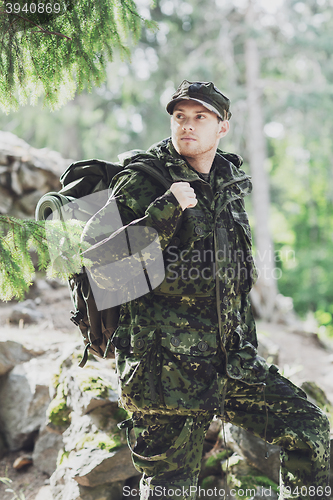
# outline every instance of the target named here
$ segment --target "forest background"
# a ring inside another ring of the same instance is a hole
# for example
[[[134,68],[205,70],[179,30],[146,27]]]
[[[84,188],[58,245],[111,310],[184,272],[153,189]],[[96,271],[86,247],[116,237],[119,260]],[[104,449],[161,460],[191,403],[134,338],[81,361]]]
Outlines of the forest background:
[[[333,337],[333,172],[332,155],[333,119],[332,83],[333,71],[333,0],[213,0],[156,0],[152,6],[149,0],[137,0],[136,4],[143,17],[157,22],[158,30],[143,26],[139,41],[130,46],[131,58],[123,58],[115,51],[113,62],[106,63],[106,79],[102,84],[83,91],[54,111],[44,106],[41,97],[35,107],[29,104],[9,113],[0,113],[0,130],[13,132],[35,147],[53,149],[74,160],[97,158],[114,161],[120,153],[133,148],[143,149],[169,135],[169,119],[164,106],[182,79],[212,81],[231,99],[231,131],[219,146],[224,150],[239,153],[244,159],[244,169],[251,174],[257,187],[247,205],[255,235],[254,243],[260,259],[260,230],[264,227],[266,234],[265,245],[270,247],[270,273],[278,292],[293,299],[295,310],[301,315],[314,314],[323,331]],[[266,177],[269,188],[258,189]]]

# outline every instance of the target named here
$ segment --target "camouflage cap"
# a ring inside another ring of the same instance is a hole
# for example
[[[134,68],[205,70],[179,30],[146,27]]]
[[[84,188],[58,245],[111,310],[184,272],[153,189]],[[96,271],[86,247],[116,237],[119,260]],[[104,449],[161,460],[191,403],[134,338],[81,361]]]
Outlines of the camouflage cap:
[[[212,82],[191,82],[184,80],[173,95],[172,98],[166,107],[168,113],[172,115],[174,107],[177,103],[183,100],[191,100],[196,101],[215,113],[223,120],[230,119],[232,113],[229,111],[230,101]]]

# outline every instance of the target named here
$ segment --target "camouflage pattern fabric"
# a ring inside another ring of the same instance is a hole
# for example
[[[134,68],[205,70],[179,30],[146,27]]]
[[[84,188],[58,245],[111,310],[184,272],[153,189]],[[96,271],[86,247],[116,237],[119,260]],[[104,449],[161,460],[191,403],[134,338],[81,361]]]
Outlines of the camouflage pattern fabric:
[[[300,484],[306,480],[325,482],[327,477],[327,422],[319,410],[308,403],[302,395],[280,378],[257,353],[257,335],[248,295],[257,276],[252,257],[250,225],[244,206],[244,198],[251,190],[250,179],[241,168],[241,157],[217,151],[208,182],[179,156],[169,138],[155,146],[135,161],[148,161],[151,154],[163,162],[172,181],[189,181],[197,194],[198,205],[182,212],[179,203],[171,192],[140,172],[126,173],[117,178],[112,188],[124,227],[114,237],[120,237],[128,225],[155,229],[158,233],[165,266],[165,277],[161,284],[151,292],[121,306],[119,325],[112,340],[116,348],[116,360],[121,392],[120,399],[121,406],[141,417],[133,424],[138,437],[150,440],[146,453],[157,452],[160,443],[168,443],[180,436],[185,422],[192,422],[189,435],[173,457],[141,465],[133,455],[136,466],[145,473],[148,481],[164,480],[171,484],[173,480],[196,481],[201,445],[207,426],[213,415],[225,415],[232,421],[263,437],[267,412],[263,407],[263,395],[266,394],[268,414],[267,439],[285,446],[282,461],[286,484]],[[106,205],[89,223],[93,233],[94,225],[107,228],[110,220],[110,205]],[[94,266],[91,273],[101,288],[114,290],[115,284]],[[107,262],[116,246],[101,245],[101,261]],[[295,456],[301,456],[299,472],[295,472]],[[177,231],[177,224],[182,216],[181,230]],[[311,434],[316,428],[320,435]],[[171,423],[174,429],[166,428]]]
[[[320,409],[307,400],[305,393],[279,374],[269,371],[265,379],[266,387],[251,386],[235,380],[228,379],[224,405],[225,410],[224,418],[273,444],[281,446],[281,467],[280,500],[287,498],[294,498],[306,500],[330,497],[328,484],[329,466],[329,421]],[[141,499],[145,500],[149,497],[175,500],[196,499],[196,489],[202,455],[203,441],[212,417],[208,412],[192,418],[177,416],[166,417],[162,415],[149,416],[140,414],[133,414],[133,431],[134,437],[133,460],[136,468],[144,474],[141,486]],[[190,419],[189,437],[174,450],[174,442]],[[215,358],[214,362],[218,369],[219,360]]]

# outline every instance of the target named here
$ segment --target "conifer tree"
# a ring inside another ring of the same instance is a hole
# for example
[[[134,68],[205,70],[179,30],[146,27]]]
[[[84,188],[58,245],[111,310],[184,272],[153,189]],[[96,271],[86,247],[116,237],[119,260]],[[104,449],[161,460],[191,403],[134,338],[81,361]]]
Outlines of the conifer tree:
[[[40,95],[44,94],[44,103],[51,109],[55,109],[74,97],[75,91],[82,91],[84,87],[89,90],[94,86],[99,86],[105,78],[105,69],[108,61],[112,61],[114,50],[120,51],[122,55],[129,55],[127,44],[130,36],[135,42],[139,38],[142,22],[151,27],[151,23],[139,16],[134,0],[46,0],[3,0],[0,4],[0,108],[6,112],[23,104],[29,99],[34,103]]]
[[[142,23],[151,28],[155,25],[141,17],[133,0],[40,0],[3,0],[0,4],[0,108],[5,112],[16,108],[30,100],[34,105],[40,95],[44,95],[44,102],[52,111],[74,97],[75,93],[101,84],[106,76],[106,64],[113,59],[114,50],[120,51],[122,56],[129,56],[128,42],[130,37],[133,41],[138,41]],[[33,248],[38,256],[40,269],[47,270],[48,276],[66,279],[72,274],[79,271],[84,263],[79,251],[82,247],[80,240],[82,228],[78,221],[66,222],[65,233],[60,221],[44,221],[22,220],[0,214],[0,300],[22,299],[31,284],[35,271],[30,252]]]
[[[38,268],[45,271],[49,278],[57,277],[64,281],[74,274],[80,272],[82,266],[88,263],[87,259],[82,258],[81,254],[85,247],[81,240],[83,225],[82,221],[74,220],[67,220],[65,224],[59,220],[36,221],[32,220],[23,220],[0,214],[0,300],[6,301],[14,298],[23,299],[33,280],[35,272],[31,251],[35,251],[38,257]]]

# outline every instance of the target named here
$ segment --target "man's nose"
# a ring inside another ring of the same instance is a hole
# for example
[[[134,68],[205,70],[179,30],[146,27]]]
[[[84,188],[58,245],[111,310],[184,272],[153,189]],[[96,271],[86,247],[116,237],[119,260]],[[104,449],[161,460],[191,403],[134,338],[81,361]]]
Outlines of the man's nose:
[[[183,123],[182,127],[184,131],[187,130],[194,130],[194,124],[192,119],[188,118],[189,119],[186,119]]]

